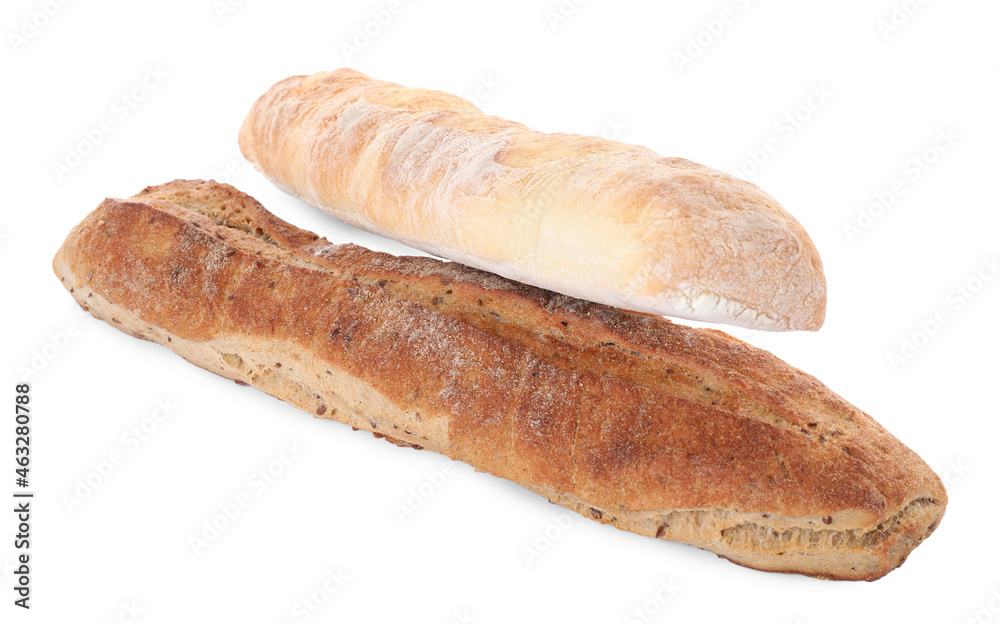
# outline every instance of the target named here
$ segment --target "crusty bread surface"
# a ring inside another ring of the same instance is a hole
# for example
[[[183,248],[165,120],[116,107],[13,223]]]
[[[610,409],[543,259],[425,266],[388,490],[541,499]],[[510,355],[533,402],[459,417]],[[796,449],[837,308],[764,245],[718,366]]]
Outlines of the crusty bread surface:
[[[54,259],[55,272],[82,307],[124,332],[162,344],[200,367],[258,388],[318,416],[341,421],[403,445],[432,450],[510,480],[597,521],[648,536],[692,544],[752,568],[834,579],[875,580],[900,565],[941,520],[947,498],[941,481],[919,457],[868,416],[806,374],[770,354],[718,331],[697,329],[535,288],[457,264],[427,258],[397,257],[349,245],[335,245],[278,219],[248,196],[227,185],[200,181],[177,181],[146,189],[130,199],[107,199],[72,231]]]
[[[451,260],[560,293],[635,311],[771,330],[816,330],[825,317],[826,285],[819,254],[803,227],[775,200],[753,184],[684,159],[663,157],[647,148],[596,137],[534,131],[518,123],[483,113],[468,101],[450,94],[375,80],[350,69],[284,78],[255,101],[238,136],[243,155],[279,187],[351,224]]]

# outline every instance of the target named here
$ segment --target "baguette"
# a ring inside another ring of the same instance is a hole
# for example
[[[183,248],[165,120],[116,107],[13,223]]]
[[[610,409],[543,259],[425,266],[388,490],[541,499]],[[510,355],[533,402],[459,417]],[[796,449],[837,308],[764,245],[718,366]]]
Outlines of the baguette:
[[[941,481],[920,458],[869,417],[811,377],[766,352],[718,331],[697,329],[535,288],[457,264],[428,258],[396,257],[350,245],[336,245],[274,217],[252,198],[225,184],[176,180],[126,199],[107,199],[71,232],[53,261],[57,277],[86,311],[135,336],[162,344],[200,367],[258,388],[322,418],[333,418],[401,445],[432,450],[517,483],[591,519],[643,535],[695,545],[752,568],[833,579],[874,580],[895,568],[939,524],[947,498]]]
[[[560,293],[635,311],[770,330],[817,330],[825,316],[826,286],[819,254],[803,227],[772,198],[752,184],[681,158],[663,158],[647,148],[594,137],[537,132],[512,121],[486,115],[470,103],[450,94],[377,81],[351,69],[283,79],[256,100],[238,135],[243,155],[280,188],[348,223],[442,257]]]

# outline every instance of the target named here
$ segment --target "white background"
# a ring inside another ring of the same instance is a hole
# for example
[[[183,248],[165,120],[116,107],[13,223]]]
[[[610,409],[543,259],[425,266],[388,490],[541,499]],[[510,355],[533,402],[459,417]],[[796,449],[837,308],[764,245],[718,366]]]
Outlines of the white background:
[[[997,3],[887,0],[810,3],[781,0],[697,3],[512,1],[490,3],[426,0],[363,2],[179,2],[73,2],[65,4],[8,0],[3,8],[3,207],[0,217],[4,401],[12,403],[16,380],[33,383],[33,610],[12,607],[13,513],[0,514],[0,621],[86,622],[134,621],[347,622],[623,621],[639,607],[655,622],[727,621],[784,623],[1000,621],[997,522],[998,371],[1000,282],[988,261],[1000,254],[1000,221],[996,197],[1000,58]],[[244,115],[257,95],[283,77],[347,65],[379,78],[477,97],[481,108],[541,130],[603,134],[742,174],[772,194],[803,223],[822,253],[829,285],[827,324],[816,333],[768,334],[729,330],[813,374],[870,414],[916,451],[947,481],[951,503],[939,530],[899,569],[876,583],[831,582],[747,570],[690,547],[643,538],[575,516],[565,529],[554,523],[562,510],[519,487],[428,452],[400,449],[338,423],[322,420],[190,365],[160,346],[137,340],[83,314],[51,274],[50,259],[69,230],[106,196],[124,197],[175,178],[213,177],[236,184],[283,218],[329,237],[398,253],[410,250],[345,226],[273,188],[240,157],[235,138]],[[188,541],[243,492],[252,503],[198,556]],[[13,492],[13,416],[0,420],[0,497]],[[396,513],[419,488],[433,493],[402,523]],[[249,476],[268,465],[282,472],[262,491]],[[272,464],[291,440],[305,449],[287,465]],[[92,473],[115,451],[124,459],[105,479]],[[326,602],[316,611],[303,610],[301,599],[315,595]],[[162,423],[152,421],[158,402],[174,406]],[[69,504],[87,478],[100,485]],[[137,444],[130,429],[145,425],[151,435]],[[338,570],[348,579],[338,586],[323,581]],[[67,150],[88,152],[76,163]]]

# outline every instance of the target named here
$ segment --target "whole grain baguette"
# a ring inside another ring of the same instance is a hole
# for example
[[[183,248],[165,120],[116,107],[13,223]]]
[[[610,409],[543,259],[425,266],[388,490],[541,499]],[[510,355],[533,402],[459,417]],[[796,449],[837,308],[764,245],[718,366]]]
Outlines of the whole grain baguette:
[[[911,550],[933,531],[945,511],[946,493],[938,476],[915,454],[874,421],[814,379],[768,353],[717,331],[696,329],[542,290],[457,264],[426,258],[396,257],[350,245],[336,245],[274,217],[250,197],[225,184],[177,180],[126,199],[107,199],[72,231],[54,259],[55,272],[82,307],[126,333],[160,343],[202,368],[253,386],[323,418],[333,418],[400,444],[432,450],[518,483],[589,518],[643,535],[693,544],[748,567],[834,579],[875,580],[901,564]]]
[[[596,137],[536,132],[516,122],[485,114],[464,99],[442,92],[409,88],[344,69],[282,79],[257,100],[244,121],[238,140],[244,156],[279,187],[348,223],[448,259],[568,295],[636,311],[771,330],[818,330],[825,316],[826,288],[820,256],[804,229],[779,203],[752,184],[684,159],[663,157],[646,148]]]

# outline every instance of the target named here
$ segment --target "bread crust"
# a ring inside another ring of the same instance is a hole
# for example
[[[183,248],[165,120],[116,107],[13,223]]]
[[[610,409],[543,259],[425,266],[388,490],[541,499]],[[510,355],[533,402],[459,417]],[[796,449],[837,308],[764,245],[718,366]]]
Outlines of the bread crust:
[[[356,71],[345,69],[282,79],[257,100],[244,121],[239,139],[243,155],[280,188],[351,224],[451,260],[568,295],[636,311],[771,330],[816,330],[825,317],[826,289],[820,256],[805,230],[780,204],[753,184],[684,159],[663,157],[646,148],[596,137],[536,132],[516,122],[488,115],[455,95],[372,79]]]
[[[275,218],[253,199],[227,185],[200,181],[173,181],[124,200],[107,199],[72,231],[53,261],[56,273],[81,306],[121,330],[164,345],[203,368],[257,387],[318,416],[340,420],[402,444],[433,450],[520,484],[600,522],[646,535],[694,544],[749,567],[836,579],[873,580],[895,568],[938,525],[948,499],[941,481],[919,457],[868,416],[806,374],[764,351],[718,331],[696,329],[542,290],[457,264],[426,258],[396,257],[350,245],[336,245]]]

